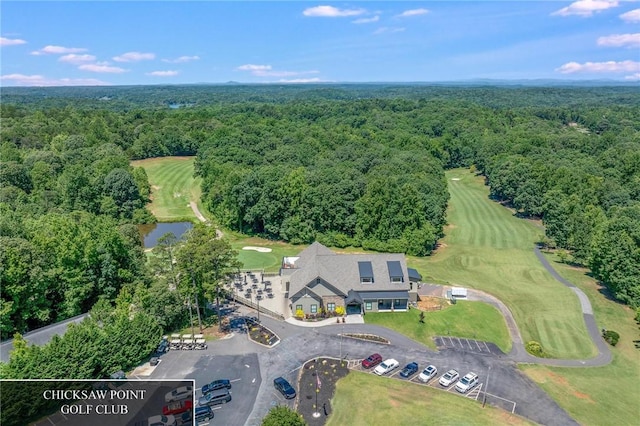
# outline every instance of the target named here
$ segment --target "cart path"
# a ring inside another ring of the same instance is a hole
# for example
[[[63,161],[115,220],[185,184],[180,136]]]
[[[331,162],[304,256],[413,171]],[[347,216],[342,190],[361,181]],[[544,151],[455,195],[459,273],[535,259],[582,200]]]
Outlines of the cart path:
[[[190,201],[190,206],[192,210],[195,215],[201,222],[205,223],[209,223],[209,222],[200,212],[196,202],[192,201]],[[216,235],[218,239],[222,238],[224,235],[222,231],[220,229],[216,229]]]

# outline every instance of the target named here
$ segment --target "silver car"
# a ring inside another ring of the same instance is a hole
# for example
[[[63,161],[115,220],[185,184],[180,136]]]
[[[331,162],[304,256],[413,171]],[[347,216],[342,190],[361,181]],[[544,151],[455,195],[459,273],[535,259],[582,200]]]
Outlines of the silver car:
[[[439,384],[443,386],[447,387],[453,384],[457,381],[459,377],[459,373],[456,370],[452,369],[448,371],[439,379]]]

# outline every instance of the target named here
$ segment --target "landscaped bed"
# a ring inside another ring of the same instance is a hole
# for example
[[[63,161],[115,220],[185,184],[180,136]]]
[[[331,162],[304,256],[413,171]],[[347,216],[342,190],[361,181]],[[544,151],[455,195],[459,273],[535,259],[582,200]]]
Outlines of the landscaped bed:
[[[249,338],[253,341],[260,344],[270,347],[272,347],[279,343],[280,339],[277,335],[267,328],[256,322],[247,319],[247,325]]]
[[[319,426],[324,425],[328,416],[332,413],[331,399],[334,395],[337,381],[346,376],[349,372],[346,361],[342,361],[331,358],[319,358],[307,362],[303,367],[300,372],[298,391],[298,402],[297,411],[302,415],[309,426]],[[319,417],[314,417],[314,413],[320,413]]]

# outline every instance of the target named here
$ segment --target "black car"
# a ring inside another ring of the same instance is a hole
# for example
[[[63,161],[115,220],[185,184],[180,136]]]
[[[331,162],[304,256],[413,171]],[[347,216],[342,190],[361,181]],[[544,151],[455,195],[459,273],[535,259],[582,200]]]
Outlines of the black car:
[[[226,379],[221,379],[213,381],[211,383],[207,384],[202,387],[202,394],[205,395],[215,390],[226,388],[227,389],[231,389],[231,385],[230,380]]]
[[[281,392],[286,399],[292,399],[296,397],[296,393],[295,389],[291,386],[287,380],[281,377],[277,377],[279,378],[274,379],[274,387],[280,392]]]
[[[199,422],[204,421],[210,420],[210,419],[214,418],[214,413],[211,408],[210,406],[198,406],[195,410],[195,420]]]

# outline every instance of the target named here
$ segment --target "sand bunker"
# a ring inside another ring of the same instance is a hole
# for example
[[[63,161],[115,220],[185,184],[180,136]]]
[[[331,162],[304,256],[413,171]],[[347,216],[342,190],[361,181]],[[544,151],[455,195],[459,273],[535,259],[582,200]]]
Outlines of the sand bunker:
[[[243,250],[251,250],[267,253],[265,252],[270,252],[273,250],[270,248],[261,247],[251,246],[246,246],[241,249]]]

